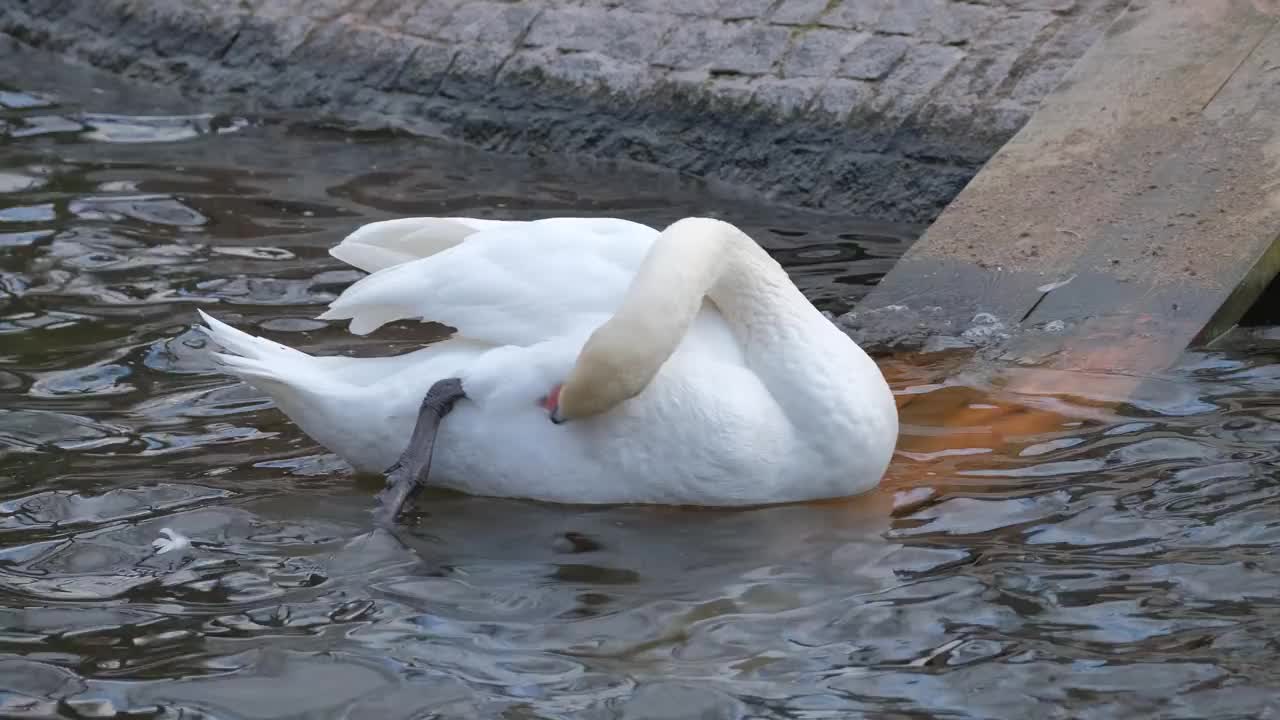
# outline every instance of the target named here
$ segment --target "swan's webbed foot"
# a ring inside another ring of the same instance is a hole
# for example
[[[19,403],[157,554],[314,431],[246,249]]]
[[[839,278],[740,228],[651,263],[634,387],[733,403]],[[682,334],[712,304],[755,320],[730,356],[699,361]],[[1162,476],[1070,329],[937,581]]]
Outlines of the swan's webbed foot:
[[[380,523],[389,524],[395,521],[404,506],[426,481],[430,468],[434,445],[441,421],[453,408],[455,401],[466,397],[459,378],[446,378],[433,384],[422,402],[415,427],[408,445],[397,462],[386,470],[387,486],[380,496],[380,507],[376,515]]]

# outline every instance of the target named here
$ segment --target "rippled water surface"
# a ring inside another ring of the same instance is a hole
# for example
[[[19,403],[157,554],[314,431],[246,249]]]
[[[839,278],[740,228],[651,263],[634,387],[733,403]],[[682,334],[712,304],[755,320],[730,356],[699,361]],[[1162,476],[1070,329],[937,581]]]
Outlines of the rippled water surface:
[[[852,501],[729,512],[638,508],[578,508],[440,494],[425,496],[401,538],[369,530],[377,483],[357,478],[298,431],[259,393],[212,371],[193,323],[195,307],[310,352],[375,354],[412,348],[424,337],[409,324],[361,340],[311,318],[357,276],[325,252],[356,224],[408,213],[522,217],[572,213],[620,215],[657,224],[691,213],[714,213],[741,223],[776,254],[820,307],[841,311],[892,263],[919,229],[773,209],[665,176],[623,169],[559,167],[381,136],[356,136],[165,106],[81,80],[73,87],[0,86],[0,715],[46,717],[277,718],[557,718],[1264,717],[1280,684],[1280,506],[1276,467],[1280,428],[1280,363],[1264,349],[1188,356],[1180,369],[1122,392],[1115,377],[1066,377],[1059,395],[1020,398],[1004,391],[1011,373],[955,374],[949,357],[884,359],[904,407],[901,452],[881,490]],[[191,546],[157,554],[151,545],[167,527],[190,538]],[[1251,346],[1280,347],[1263,332]],[[1020,409],[1035,422],[1006,423]]]

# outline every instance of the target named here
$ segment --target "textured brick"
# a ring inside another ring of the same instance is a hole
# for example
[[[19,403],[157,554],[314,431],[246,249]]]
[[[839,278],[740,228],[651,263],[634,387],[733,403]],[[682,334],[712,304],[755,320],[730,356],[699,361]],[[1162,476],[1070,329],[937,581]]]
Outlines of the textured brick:
[[[842,30],[828,29],[814,29],[801,33],[792,39],[791,47],[782,66],[782,76],[787,77],[831,77],[837,74],[845,57],[853,47],[866,40],[867,36]]]
[[[863,80],[879,80],[885,77],[914,46],[906,39],[894,37],[874,36],[867,39],[855,47],[841,65],[838,74],[844,77]]]

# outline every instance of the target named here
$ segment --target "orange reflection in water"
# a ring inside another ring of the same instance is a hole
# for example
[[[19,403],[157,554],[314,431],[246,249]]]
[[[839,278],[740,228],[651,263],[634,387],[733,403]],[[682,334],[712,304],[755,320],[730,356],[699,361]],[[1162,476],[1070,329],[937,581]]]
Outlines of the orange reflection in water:
[[[1084,422],[1115,420],[1111,409],[1124,400],[1140,382],[1140,377],[1039,368],[1003,368],[975,369],[968,354],[926,357],[912,354],[880,359],[880,366],[898,398],[900,431],[897,453],[880,487],[861,501],[900,515],[932,497],[983,482],[973,477],[973,470],[1002,466],[1014,461],[1030,446],[1073,434]]]

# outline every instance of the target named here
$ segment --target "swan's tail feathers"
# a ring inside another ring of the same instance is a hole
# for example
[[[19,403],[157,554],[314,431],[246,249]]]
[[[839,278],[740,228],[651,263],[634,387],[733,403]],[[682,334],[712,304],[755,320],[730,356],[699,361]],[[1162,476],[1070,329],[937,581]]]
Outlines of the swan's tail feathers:
[[[302,378],[315,376],[317,358],[295,349],[267,339],[252,335],[232,327],[198,310],[205,325],[197,327],[226,352],[214,352],[212,356],[221,368],[265,392],[274,396],[280,391],[294,391]]]
[[[249,334],[220,321],[201,310],[196,310],[206,325],[197,327],[224,349],[248,359],[266,360],[271,359],[291,359],[295,361],[302,359],[311,359],[310,355],[282,344],[260,337]]]
[[[427,257],[459,244],[472,234],[505,223],[500,221],[466,218],[442,218],[420,217],[398,219],[369,223],[358,228],[329,251],[332,256],[364,271],[372,273],[410,261]]]

